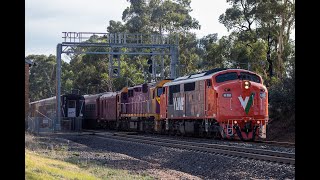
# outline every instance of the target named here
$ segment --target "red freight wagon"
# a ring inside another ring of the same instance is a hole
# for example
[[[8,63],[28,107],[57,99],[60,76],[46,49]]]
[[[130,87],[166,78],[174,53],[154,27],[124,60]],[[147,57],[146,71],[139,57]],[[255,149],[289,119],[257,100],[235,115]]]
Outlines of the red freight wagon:
[[[105,126],[110,128],[113,129],[116,127],[117,115],[117,100],[118,96],[116,92],[109,92],[100,96],[100,106],[99,111],[101,116],[100,118],[100,122],[104,122]]]

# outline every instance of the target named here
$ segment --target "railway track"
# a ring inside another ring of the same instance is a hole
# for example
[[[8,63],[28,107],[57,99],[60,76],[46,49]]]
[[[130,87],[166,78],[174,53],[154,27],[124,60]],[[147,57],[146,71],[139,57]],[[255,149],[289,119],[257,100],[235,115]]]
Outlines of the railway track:
[[[148,144],[175,148],[188,150],[202,152],[218,154],[230,156],[246,158],[274,162],[295,165],[295,153],[289,153],[260,149],[240,147],[227,145],[213,144],[197,142],[193,142],[181,140],[176,140],[172,139],[164,138],[149,137],[136,135],[136,133],[122,133],[116,132],[114,133],[98,131],[86,131],[91,133],[91,135],[95,135],[103,138],[116,139],[133,142]]]
[[[295,147],[295,143],[287,142],[270,141],[263,140],[259,140],[252,143],[259,143],[271,145],[279,145],[287,147]]]
[[[248,141],[244,143],[263,145],[263,144],[270,145],[271,145],[283,147],[288,147],[290,148],[295,147],[295,143],[289,142],[270,141],[265,140],[255,140],[254,142]],[[202,143],[202,142],[206,142],[209,139],[190,136],[174,136],[174,137],[179,139],[180,140],[191,140],[196,141]],[[239,140],[222,140],[220,141],[227,142],[232,142],[239,143],[243,143],[243,141]],[[100,130],[85,130],[83,131],[90,132],[106,132],[108,131]],[[140,134],[137,132],[124,132],[127,134]],[[173,137],[163,134],[156,134],[165,137],[163,138],[169,137]],[[148,134],[148,136],[154,136],[154,134]],[[215,139],[215,141],[219,141],[219,139]],[[116,131],[115,131],[113,132],[118,132]]]

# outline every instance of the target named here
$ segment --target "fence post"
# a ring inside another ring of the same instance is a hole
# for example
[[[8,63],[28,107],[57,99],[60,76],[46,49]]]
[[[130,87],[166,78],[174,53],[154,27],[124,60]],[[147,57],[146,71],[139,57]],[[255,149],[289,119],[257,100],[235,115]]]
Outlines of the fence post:
[[[39,135],[40,129],[39,131],[40,127],[40,120],[41,119],[37,118],[37,135]]]

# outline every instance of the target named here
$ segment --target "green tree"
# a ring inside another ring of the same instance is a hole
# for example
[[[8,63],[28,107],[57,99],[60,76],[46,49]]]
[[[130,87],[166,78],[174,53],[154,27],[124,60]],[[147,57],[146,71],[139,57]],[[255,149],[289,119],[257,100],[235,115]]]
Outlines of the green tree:
[[[107,28],[107,32],[112,33],[125,32],[127,31],[126,27],[121,23],[123,22],[111,20],[109,22],[109,26]]]
[[[180,76],[191,74],[199,72],[203,70],[203,62],[200,56],[201,56],[201,50],[199,46],[198,40],[195,33],[185,32],[187,33],[180,33],[179,40],[179,56],[180,72]]]
[[[288,59],[285,56],[284,52],[289,41],[289,36],[294,25],[295,21],[295,0],[285,0],[279,1],[271,0],[267,1],[257,0],[227,0],[233,7],[228,8],[224,14],[220,15],[219,20],[227,29],[237,33],[238,35],[238,40],[242,41],[245,45],[250,47],[254,43],[261,39],[260,43],[264,43],[267,48],[263,48],[266,50],[265,54],[270,66],[269,69],[271,73],[275,62],[277,73],[277,77],[281,78],[284,73],[284,62]]]
[[[56,57],[53,55],[45,56],[47,55],[30,55],[25,58],[30,59],[36,64],[30,68],[30,96],[31,102],[46,98],[48,98],[56,95]],[[65,93],[69,93],[73,87],[73,73],[70,69],[70,65],[62,60],[61,69],[62,69],[61,74],[61,92]]]
[[[181,31],[187,31],[191,29],[200,29],[199,22],[189,14],[192,10],[190,6],[191,0],[149,0],[151,1],[143,0],[128,0],[131,5],[124,10],[122,15],[122,19],[125,23],[126,27],[130,32],[149,33],[160,33],[158,34],[167,33],[171,33]]]
[[[205,69],[220,68],[227,67],[228,61],[227,57],[230,49],[230,41],[227,36],[222,37],[219,41],[218,38],[218,34],[216,33],[214,34],[210,34],[200,39],[200,47],[203,51],[202,55],[203,61],[203,66],[208,67]]]

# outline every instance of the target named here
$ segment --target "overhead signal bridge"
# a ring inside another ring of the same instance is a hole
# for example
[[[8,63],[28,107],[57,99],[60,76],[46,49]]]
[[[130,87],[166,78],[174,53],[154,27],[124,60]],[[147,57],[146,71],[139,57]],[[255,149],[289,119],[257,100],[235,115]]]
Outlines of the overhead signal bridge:
[[[170,57],[170,78],[177,78],[176,70],[178,63],[178,36],[173,35],[132,33],[107,33],[85,32],[63,32],[63,42],[58,44],[57,45],[57,64],[56,77],[57,75],[56,98],[61,96],[61,53],[70,54],[105,54],[109,55],[109,77],[120,77],[120,55],[147,55],[151,58],[152,64],[148,59],[149,71],[152,75],[153,80],[156,80],[157,74],[159,74],[156,67],[160,66],[161,73],[161,78],[164,78],[164,56],[166,55]],[[61,102],[60,98],[57,98],[57,119],[55,123],[55,130],[61,130],[61,109],[59,106]],[[160,56],[160,60],[155,58],[156,55]],[[127,51],[121,51],[121,48],[125,48]],[[102,47],[100,48],[94,48],[94,52],[92,47]]]

